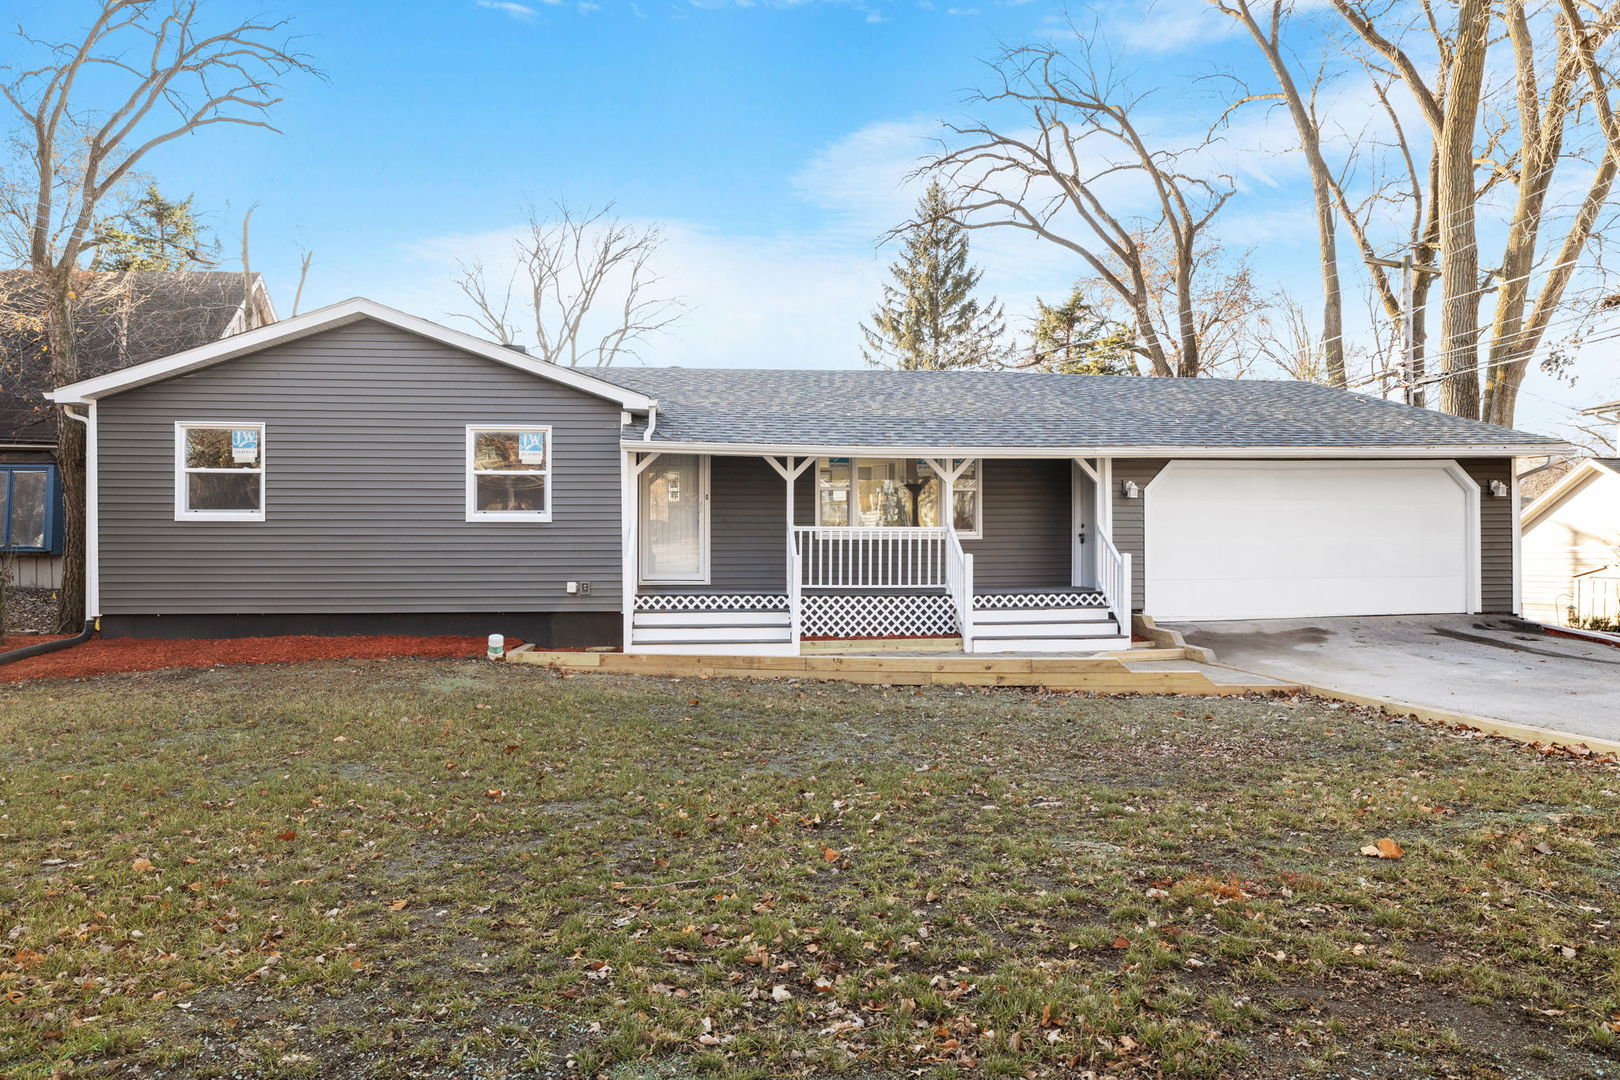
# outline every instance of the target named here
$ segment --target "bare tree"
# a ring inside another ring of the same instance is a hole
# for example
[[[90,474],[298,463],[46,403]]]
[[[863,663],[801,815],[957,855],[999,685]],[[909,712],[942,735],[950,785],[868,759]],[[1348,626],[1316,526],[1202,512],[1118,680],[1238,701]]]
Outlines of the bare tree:
[[[660,294],[662,279],[651,266],[664,241],[659,227],[632,225],[612,215],[612,205],[577,213],[559,202],[554,219],[543,219],[531,207],[526,231],[514,241],[514,263],[506,273],[495,277],[479,259],[462,264],[458,286],[473,306],[472,314],[457,313],[503,344],[515,344],[520,331],[515,320],[529,318],[540,358],[568,366],[607,366],[622,358],[634,358],[643,342],[674,324],[685,312],[680,300]]]
[[[1427,209],[1419,256],[1436,248],[1442,286],[1440,346],[1435,362],[1442,410],[1509,425],[1524,375],[1556,314],[1567,315],[1569,285],[1588,251],[1612,192],[1616,161],[1608,114],[1614,75],[1601,59],[1620,22],[1620,3],[1459,0],[1448,18],[1429,0],[1407,5],[1332,0],[1333,7],[1359,43],[1367,70],[1404,87],[1428,126]],[[1478,220],[1487,195],[1501,185],[1513,192],[1500,261],[1482,271]],[[1591,169],[1573,206],[1553,204],[1562,164],[1584,158]],[[1481,299],[1494,288],[1495,310],[1481,350]],[[1503,63],[1492,65],[1493,48],[1507,51]],[[1491,79],[1493,67],[1508,71],[1506,78]],[[1493,20],[1501,22],[1501,34],[1492,35]],[[1402,132],[1403,149],[1416,149]]]
[[[1283,54],[1282,29],[1284,14],[1292,5],[1290,0],[1271,0],[1258,17],[1248,0],[1210,0],[1216,8],[1242,25],[1270,67],[1279,89],[1277,94],[1253,96],[1280,99],[1287,108],[1309,170],[1315,212],[1323,285],[1321,341],[1311,352],[1319,351],[1326,383],[1341,387],[1345,385],[1345,353],[1342,292],[1336,234],[1336,222],[1341,194],[1323,152],[1322,125],[1315,108],[1315,93],[1308,100]],[[1298,316],[1290,310],[1289,318],[1297,330]]]
[[[41,284],[51,382],[61,385],[81,376],[73,323],[75,284],[99,209],[150,153],[182,136],[219,123],[274,129],[267,116],[281,99],[278,81],[290,74],[316,72],[285,35],[286,22],[251,19],[208,26],[206,0],[102,0],[88,29],[76,40],[48,42],[19,31],[24,48],[37,59],[5,68],[0,94],[16,113],[22,160],[15,176],[7,176],[0,213],[9,226],[10,240]],[[64,489],[65,549],[60,629],[76,630],[84,619],[84,426],[67,420],[59,425],[58,462]]]
[[[1052,46],[1025,46],[1006,51],[992,65],[1001,86],[972,96],[983,107],[1019,105],[1025,127],[1007,130],[978,122],[946,126],[960,144],[930,159],[921,170],[942,177],[959,191],[959,218],[967,228],[1017,227],[1076,254],[1109,296],[1117,300],[1134,335],[1133,348],[1159,376],[1195,376],[1209,367],[1205,336],[1211,325],[1200,309],[1200,296],[1209,294],[1207,276],[1218,268],[1206,230],[1235,190],[1231,177],[1199,175],[1182,164],[1203,146],[1174,151],[1152,146],[1133,116],[1140,101],[1092,60],[1089,45],[1081,44],[1077,61]],[[1138,210],[1127,209],[1139,197],[1145,204]],[[1212,324],[1226,326],[1230,311]]]

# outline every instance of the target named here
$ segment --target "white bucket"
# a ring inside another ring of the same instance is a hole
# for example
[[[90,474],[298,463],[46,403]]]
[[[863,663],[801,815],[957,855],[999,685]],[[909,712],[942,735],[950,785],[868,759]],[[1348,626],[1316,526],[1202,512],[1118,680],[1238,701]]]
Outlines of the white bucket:
[[[502,659],[505,651],[504,636],[500,634],[489,634],[488,639],[488,650],[487,655],[489,659],[494,660]]]

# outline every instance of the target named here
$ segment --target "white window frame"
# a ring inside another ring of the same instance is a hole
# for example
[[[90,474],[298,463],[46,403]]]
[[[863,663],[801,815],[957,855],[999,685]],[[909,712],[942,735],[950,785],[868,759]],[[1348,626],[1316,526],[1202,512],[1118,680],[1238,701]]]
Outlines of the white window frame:
[[[555,449],[551,425],[483,423],[466,425],[464,459],[465,485],[465,513],[467,522],[549,522],[553,520],[554,502],[552,471]],[[543,468],[530,470],[476,470],[474,461],[475,439],[479,433],[509,433],[543,433],[545,437],[545,463]],[[476,492],[476,480],[479,475],[540,475],[544,478],[545,506],[544,511],[481,511],[477,509]]]
[[[222,521],[261,522],[266,519],[267,434],[265,422],[215,421],[176,421],[175,429],[175,521]],[[232,469],[189,468],[186,459],[186,432],[195,429],[257,430],[258,434],[258,465],[256,470]],[[250,474],[256,472],[259,479],[258,510],[192,510],[189,505],[188,474]]]
[[[819,480],[819,457],[847,457],[850,463],[850,489],[851,506],[855,505],[859,479],[858,472],[861,461],[870,461],[903,459],[912,455],[894,455],[890,456],[872,455],[820,455],[812,468],[815,520],[816,527],[823,527]],[[957,530],[957,536],[964,540],[977,540],[983,537],[984,458],[959,458],[954,455],[943,460],[950,461],[974,461],[978,471],[978,483],[975,490],[974,509],[974,527],[970,530]],[[868,526],[852,525],[851,527],[892,528],[896,527],[907,528],[911,526]],[[940,477],[942,485],[946,482]]]

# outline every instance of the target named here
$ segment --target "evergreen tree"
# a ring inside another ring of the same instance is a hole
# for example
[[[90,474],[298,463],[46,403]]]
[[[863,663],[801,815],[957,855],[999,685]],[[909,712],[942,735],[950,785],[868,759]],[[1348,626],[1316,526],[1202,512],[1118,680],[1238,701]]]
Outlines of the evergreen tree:
[[[174,271],[212,266],[214,246],[207,237],[206,229],[197,222],[192,207],[192,195],[180,201],[167,199],[154,184],[148,184],[142,196],[120,212],[99,220],[93,243],[95,250],[90,269],[108,271]]]
[[[871,325],[860,325],[867,344],[863,351],[868,363],[905,369],[943,369],[990,365],[1005,358],[1003,306],[993,299],[983,304],[972,295],[984,272],[970,264],[967,230],[952,217],[952,208],[941,184],[935,179],[919,201],[915,224],[905,231],[903,255],[890,268],[895,282],[884,286],[882,304],[872,312]]]
[[[1139,374],[1132,352],[1129,328],[1103,315],[1085,300],[1082,290],[1077,284],[1065,304],[1052,306],[1037,298],[1037,316],[1032,337],[1032,354],[1028,362],[1018,365],[1027,369],[1072,374],[1123,375]]]

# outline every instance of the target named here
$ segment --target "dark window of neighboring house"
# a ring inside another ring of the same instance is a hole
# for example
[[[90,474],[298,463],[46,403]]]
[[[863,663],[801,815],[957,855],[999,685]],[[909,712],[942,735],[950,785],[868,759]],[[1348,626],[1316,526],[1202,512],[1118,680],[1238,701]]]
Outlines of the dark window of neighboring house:
[[[62,550],[61,494],[57,467],[53,465],[0,465],[0,550],[11,552],[60,554]]]

